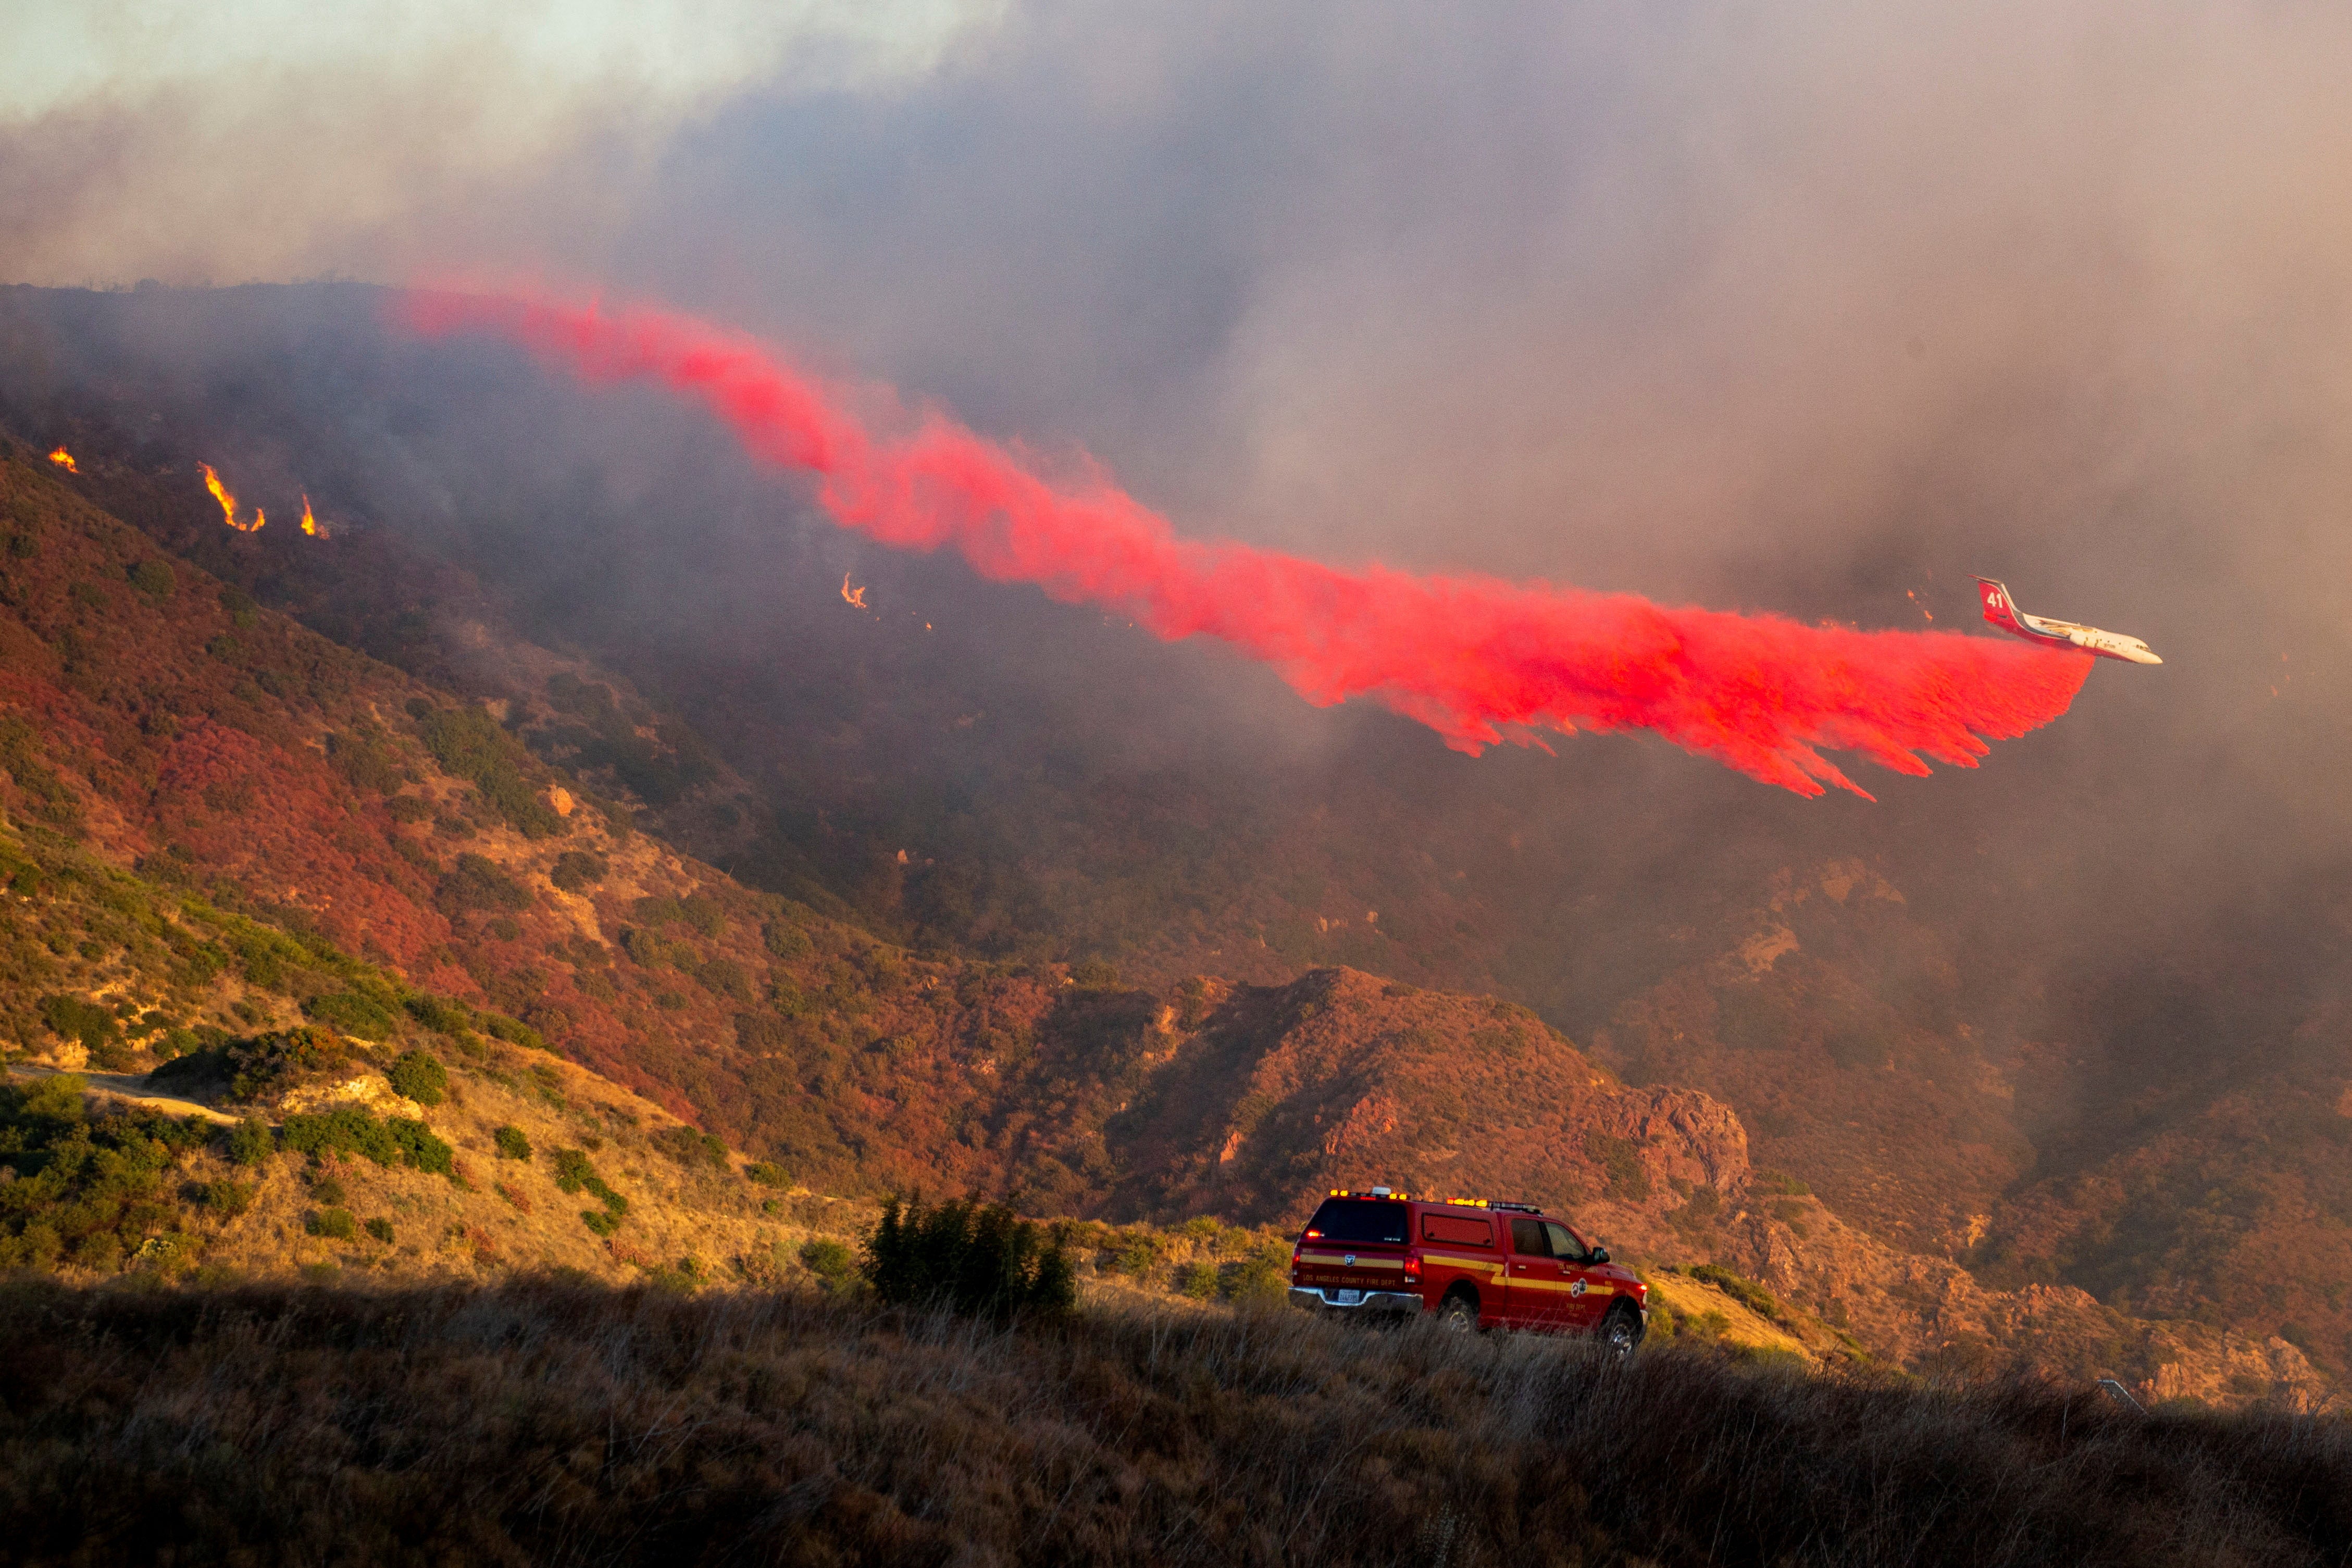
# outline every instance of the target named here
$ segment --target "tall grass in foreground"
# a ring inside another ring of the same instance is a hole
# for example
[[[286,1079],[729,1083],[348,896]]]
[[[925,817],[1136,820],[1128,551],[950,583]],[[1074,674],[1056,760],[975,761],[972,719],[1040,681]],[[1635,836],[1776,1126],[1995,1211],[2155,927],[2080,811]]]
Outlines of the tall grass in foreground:
[[[1968,1393],[1757,1372],[1704,1355],[1653,1351],[1615,1365],[1557,1341],[1353,1331],[1281,1314],[1084,1315],[1026,1329],[814,1297],[672,1294],[543,1281],[478,1289],[72,1290],[43,1282],[0,1288],[0,1553],[20,1562],[632,1563],[2341,1563],[2352,1551],[2352,1435],[2338,1422],[2289,1415],[2137,1416],[2088,1392],[2021,1386]]]

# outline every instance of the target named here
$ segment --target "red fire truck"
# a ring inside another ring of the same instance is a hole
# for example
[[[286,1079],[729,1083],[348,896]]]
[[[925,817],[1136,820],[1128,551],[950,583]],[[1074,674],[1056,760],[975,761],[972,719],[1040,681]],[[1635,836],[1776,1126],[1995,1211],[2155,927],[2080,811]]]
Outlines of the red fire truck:
[[[1363,1191],[1334,1190],[1322,1202],[1295,1247],[1289,1295],[1292,1304],[1316,1311],[1366,1316],[1433,1313],[1449,1329],[1503,1327],[1594,1335],[1620,1353],[1630,1352],[1645,1332],[1647,1287],[1567,1221],[1529,1204],[1418,1196],[1377,1186]]]

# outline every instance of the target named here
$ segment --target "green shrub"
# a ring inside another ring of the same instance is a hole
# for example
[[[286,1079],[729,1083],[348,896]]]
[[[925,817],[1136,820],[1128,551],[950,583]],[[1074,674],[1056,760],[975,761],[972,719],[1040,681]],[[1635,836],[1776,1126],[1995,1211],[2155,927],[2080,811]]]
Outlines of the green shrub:
[[[168,563],[156,558],[147,558],[128,568],[127,577],[131,584],[142,593],[159,602],[172,596],[176,587],[176,575]]]
[[[568,1194],[581,1191],[586,1179],[594,1176],[593,1167],[583,1151],[569,1148],[559,1148],[553,1152],[556,1182],[560,1190]]]
[[[520,747],[481,708],[467,707],[429,710],[421,719],[418,734],[446,773],[473,782],[485,800],[527,837],[541,838],[563,832],[563,821],[528,782],[521,770],[524,755]]]
[[[1215,1265],[1207,1261],[1196,1261],[1180,1268],[1175,1283],[1179,1293],[1192,1300],[1206,1300],[1215,1298],[1219,1292],[1220,1274]]]
[[[663,1129],[652,1134],[648,1141],[654,1147],[682,1165],[689,1167],[705,1167],[723,1171],[730,1166],[725,1142],[717,1137],[683,1125]]]
[[[858,1278],[857,1258],[850,1247],[840,1241],[827,1238],[812,1238],[800,1247],[798,1259],[818,1280],[821,1287],[829,1291],[837,1291],[850,1287]]]
[[[394,1229],[389,1219],[382,1216],[369,1218],[365,1223],[364,1227],[368,1234],[382,1244],[389,1245],[394,1240]]]
[[[341,1182],[331,1177],[323,1177],[313,1182],[310,1187],[312,1200],[320,1205],[332,1206],[344,1205],[348,1196]]]
[[[384,804],[388,814],[397,822],[413,825],[432,818],[435,814],[433,804],[418,796],[404,794],[389,795]]]
[[[1140,1280],[1158,1264],[1164,1247],[1162,1239],[1150,1231],[1137,1230],[1116,1238],[1110,1252],[1110,1260],[1115,1271]]]
[[[226,1179],[221,1179],[205,1184],[200,1191],[200,1200],[205,1206],[230,1217],[240,1215],[249,1209],[255,1192],[252,1185]]]
[[[343,1034],[373,1043],[382,1040],[394,1030],[397,1022],[390,1011],[367,997],[348,992],[316,996],[302,1004],[306,1016]]]
[[[1286,1301],[1290,1279],[1288,1249],[1281,1247],[1264,1247],[1242,1260],[1223,1266],[1219,1274],[1219,1292],[1225,1300],[1243,1305],[1268,1305]]]
[[[576,1193],[583,1190],[601,1200],[603,1210],[582,1210],[583,1221],[600,1235],[612,1236],[628,1209],[627,1200],[598,1176],[583,1150],[564,1148],[553,1152],[557,1185],[564,1193]]]
[[[1714,1285],[1725,1294],[1768,1320],[1779,1320],[1783,1314],[1782,1306],[1766,1287],[1721,1266],[1711,1263],[1694,1267],[1688,1272],[1691,1278]]]
[[[493,1131],[498,1156],[502,1159],[528,1162],[532,1158],[531,1145],[522,1131],[510,1125],[502,1125]]]
[[[405,783],[399,766],[383,750],[363,738],[346,733],[330,733],[326,739],[327,754],[335,771],[354,788],[389,796]]]
[[[395,1092],[422,1106],[430,1107],[441,1104],[447,1098],[448,1076],[445,1065],[436,1058],[423,1050],[412,1049],[400,1055],[388,1069],[387,1077]]]
[[[603,1205],[605,1212],[616,1222],[625,1215],[629,1206],[626,1198],[611,1187],[599,1175],[590,1174],[583,1181],[583,1185],[590,1194],[598,1198]]]
[[[289,1114],[284,1119],[280,1136],[284,1148],[317,1160],[330,1152],[362,1155],[383,1166],[398,1163],[400,1152],[385,1126],[363,1108],[347,1104],[320,1114]]]
[[[331,1076],[351,1067],[350,1052],[341,1038],[328,1027],[306,1026],[291,1030],[269,1033],[206,1048],[180,1057],[158,1068],[153,1082],[173,1083],[226,1079],[232,1099],[246,1100],[272,1097],[305,1081]]]
[[[257,1166],[276,1150],[275,1138],[268,1125],[260,1120],[248,1118],[229,1130],[226,1140],[226,1155],[232,1163],[241,1167]]]
[[[713,958],[694,968],[695,978],[710,992],[747,1005],[756,1000],[757,991],[750,973],[740,964],[726,958]]]
[[[426,994],[415,994],[405,999],[404,1006],[415,1020],[428,1029],[453,1036],[470,1027],[474,1021],[474,1011],[464,1003]]]
[[[305,1220],[306,1232],[313,1236],[346,1241],[356,1240],[357,1227],[354,1217],[347,1208],[329,1207],[311,1212]]]
[[[1066,1313],[1076,1304],[1076,1275],[1060,1236],[1044,1238],[1034,1223],[1019,1219],[1009,1203],[984,1204],[974,1197],[928,1205],[918,1196],[903,1200],[895,1194],[885,1202],[880,1221],[869,1235],[860,1272],[880,1299],[890,1305],[943,1305],[963,1314],[1003,1320],[1025,1311],[1050,1316]]]
[[[1120,975],[1117,967],[1107,961],[1097,959],[1085,961],[1074,965],[1069,973],[1071,981],[1080,988],[1094,989],[1116,988],[1120,983]]]
[[[39,1005],[39,1015],[46,1026],[59,1038],[82,1044],[94,1061],[111,1047],[120,1048],[122,1030],[111,1009],[79,997],[61,994],[44,995]]]
[[[789,1175],[782,1166],[769,1162],[753,1162],[746,1165],[743,1173],[747,1180],[761,1185],[778,1188],[788,1186],[790,1182]]]
[[[446,916],[486,910],[520,910],[529,908],[532,900],[529,891],[493,861],[476,852],[461,852],[454,868],[442,878],[435,891],[434,903]]]
[[[609,865],[604,857],[586,851],[568,850],[559,855],[550,872],[550,879],[559,889],[576,894],[584,893],[589,888],[603,880],[609,874]]]
[[[544,1050],[549,1048],[540,1032],[520,1021],[497,1014],[485,1013],[479,1016],[479,1027],[495,1037],[528,1049]]]
[[[442,1174],[455,1182],[454,1150],[451,1145],[433,1133],[424,1121],[410,1119],[389,1118],[384,1124],[404,1163],[429,1173]]]
[[[1597,1131],[1588,1134],[1586,1141],[1587,1151],[1604,1171],[1609,1196],[1634,1202],[1645,1201],[1651,1194],[1651,1184],[1635,1145],[1627,1140]]]
[[[346,1105],[318,1115],[293,1114],[286,1117],[281,1139],[286,1149],[319,1159],[328,1152],[362,1155],[379,1165],[404,1164],[455,1179],[454,1150],[419,1121],[397,1118],[380,1121],[362,1108]]]

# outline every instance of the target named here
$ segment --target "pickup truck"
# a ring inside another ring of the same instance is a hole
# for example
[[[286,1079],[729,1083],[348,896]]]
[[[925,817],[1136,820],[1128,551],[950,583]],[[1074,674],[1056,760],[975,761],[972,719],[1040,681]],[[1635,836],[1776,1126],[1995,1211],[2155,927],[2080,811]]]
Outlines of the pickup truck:
[[[1645,1332],[1647,1287],[1567,1220],[1531,1204],[1417,1196],[1376,1186],[1365,1191],[1334,1190],[1319,1205],[1294,1247],[1289,1297],[1293,1304],[1314,1311],[1363,1317],[1434,1314],[1441,1325],[1458,1331],[1497,1327],[1593,1336],[1618,1354],[1631,1353]]]

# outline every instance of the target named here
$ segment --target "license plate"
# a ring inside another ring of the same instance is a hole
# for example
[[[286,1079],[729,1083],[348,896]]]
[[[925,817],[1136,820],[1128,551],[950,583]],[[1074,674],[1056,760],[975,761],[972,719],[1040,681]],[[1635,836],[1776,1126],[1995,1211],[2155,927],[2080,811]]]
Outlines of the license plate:
[[[1360,1304],[1364,1292],[1360,1289],[1342,1289],[1335,1292],[1337,1305],[1352,1306]]]

